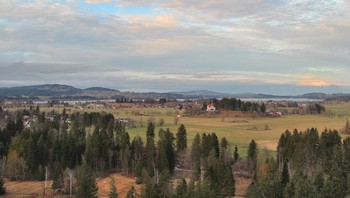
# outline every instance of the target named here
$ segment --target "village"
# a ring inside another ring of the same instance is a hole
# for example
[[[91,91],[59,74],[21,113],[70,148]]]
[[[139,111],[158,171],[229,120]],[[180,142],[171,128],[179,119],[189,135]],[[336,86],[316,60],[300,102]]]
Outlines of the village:
[[[1,114],[0,123],[4,123],[9,119],[17,119],[16,114],[16,110],[23,110],[22,120],[24,127],[30,127],[32,123],[38,121],[38,115],[34,113],[39,109],[37,108],[52,109],[44,114],[45,119],[52,121],[58,116],[61,120],[69,125],[71,124],[70,115],[76,112],[84,112],[93,110],[104,111],[108,111],[122,109],[129,109],[131,117],[139,116],[148,116],[146,109],[173,109],[178,111],[177,117],[186,116],[190,116],[207,115],[212,117],[214,115],[220,115],[220,112],[225,110],[216,107],[212,99],[178,100],[167,100],[163,98],[160,99],[148,99],[136,101],[138,100],[103,100],[81,101],[1,101],[0,104],[0,116]],[[279,117],[290,114],[311,114],[320,113],[320,111],[325,111],[324,107],[316,103],[312,102],[279,101],[278,101],[270,101],[258,102],[266,104],[266,109],[264,113],[260,113],[259,116],[270,117]],[[121,122],[129,124],[135,121],[129,117],[117,117],[115,122]],[[55,111],[55,109],[64,111],[63,113],[59,111]]]

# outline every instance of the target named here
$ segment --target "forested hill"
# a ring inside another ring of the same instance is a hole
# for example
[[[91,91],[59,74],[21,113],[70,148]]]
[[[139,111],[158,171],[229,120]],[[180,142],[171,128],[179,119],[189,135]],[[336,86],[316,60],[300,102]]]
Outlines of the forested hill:
[[[82,92],[82,90],[71,86],[66,85],[52,84],[46,84],[44,85],[23,86],[18,87],[2,88],[0,88],[0,96],[51,96],[64,95],[68,95],[77,94]]]
[[[205,90],[196,90],[184,92],[167,92],[165,93],[149,92],[144,93],[127,91],[123,92],[115,89],[100,87],[93,87],[82,89],[67,85],[55,84],[45,84],[43,85],[22,86],[14,87],[0,87],[0,99],[9,98],[15,98],[15,99],[44,97],[52,99],[105,99],[128,98],[155,98],[182,99],[194,99],[205,98],[203,99],[216,98],[232,97],[241,98],[255,98],[259,99],[274,98],[296,98],[319,99],[336,99],[350,96],[346,94],[335,94],[313,93],[309,93],[295,96],[291,95],[287,96],[269,95],[263,94],[247,93],[237,94],[223,93]]]
[[[230,96],[227,94],[203,90],[184,92],[176,92],[160,93],[152,92],[142,93],[126,91],[127,92],[122,92],[118,90],[101,87],[92,87],[84,89],[76,88],[72,86],[67,85],[53,84],[44,84],[46,85],[23,86],[18,87],[0,88],[0,97],[46,97],[63,99],[78,98],[82,98],[86,97],[90,99],[113,99],[122,97],[129,98],[173,98],[171,99],[180,98],[212,98]]]

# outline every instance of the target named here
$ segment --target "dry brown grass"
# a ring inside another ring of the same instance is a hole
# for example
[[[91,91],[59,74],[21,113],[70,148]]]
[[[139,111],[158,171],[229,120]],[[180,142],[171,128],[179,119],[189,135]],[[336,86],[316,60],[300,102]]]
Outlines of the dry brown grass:
[[[5,180],[5,184],[4,185],[6,189],[6,194],[1,196],[0,197],[12,198],[19,197],[27,197],[25,198],[34,197],[43,197],[44,183],[43,181],[15,181]],[[50,189],[47,191],[51,196],[44,196],[47,197],[52,197],[52,191]],[[48,182],[48,186],[50,186],[51,182]]]
[[[118,197],[126,197],[127,193],[133,184],[137,193],[138,191],[138,195],[141,191],[141,185],[136,185],[135,182],[135,178],[126,176],[124,176],[120,174],[115,173],[104,178],[99,178],[97,179],[97,183],[99,190],[99,194],[98,192],[99,197],[103,198],[108,196],[110,189],[110,182],[112,178],[114,178],[117,189],[118,195]]]
[[[48,188],[44,196],[43,195],[44,181],[15,181],[5,180],[6,194],[1,196],[0,197],[13,198],[40,198],[44,197],[48,198],[56,197],[58,198],[63,196],[58,194],[54,195],[50,187],[51,185],[51,181],[48,182]],[[136,191],[139,195],[141,191],[141,185],[135,185],[135,179],[131,177],[124,176],[116,173],[103,178],[96,178],[97,185],[99,189],[98,193],[98,197],[104,198],[108,196],[110,189],[110,181],[112,177],[114,178],[116,185],[119,197],[126,197],[127,192],[128,192],[132,185],[134,185]],[[67,194],[63,197],[69,197]]]
[[[235,177],[235,187],[236,189],[235,193],[235,197],[245,197],[245,194],[248,187],[251,183],[251,179],[249,179],[242,177]]]

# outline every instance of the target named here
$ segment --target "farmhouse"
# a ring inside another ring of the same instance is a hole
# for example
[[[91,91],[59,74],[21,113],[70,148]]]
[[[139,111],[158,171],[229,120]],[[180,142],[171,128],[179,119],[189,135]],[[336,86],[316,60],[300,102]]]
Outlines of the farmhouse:
[[[216,110],[216,109],[213,103],[212,102],[207,105],[207,110],[205,111],[210,112],[215,112]]]

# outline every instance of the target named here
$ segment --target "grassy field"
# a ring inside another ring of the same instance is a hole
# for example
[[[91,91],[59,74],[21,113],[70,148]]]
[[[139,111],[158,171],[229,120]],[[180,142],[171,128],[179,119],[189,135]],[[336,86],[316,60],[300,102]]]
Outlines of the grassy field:
[[[108,113],[112,113],[115,117],[124,118],[130,118],[135,120],[134,127],[126,128],[132,138],[138,135],[144,138],[146,131],[148,119],[152,119],[157,123],[160,118],[164,119],[165,125],[156,127],[156,133],[161,128],[168,128],[175,134],[180,124],[184,124],[187,130],[189,146],[191,144],[194,137],[197,133],[208,133],[215,132],[219,138],[226,137],[229,141],[232,147],[237,145],[239,150],[240,156],[245,156],[247,152],[247,146],[252,139],[256,140],[261,151],[259,155],[271,155],[271,151],[276,150],[276,146],[281,133],[287,130],[293,131],[295,129],[302,131],[312,127],[317,128],[320,132],[327,128],[340,130],[344,125],[347,119],[350,115],[350,103],[329,103],[325,105],[327,113],[319,115],[287,115],[280,117],[263,117],[253,116],[239,112],[232,112],[226,115],[210,115],[198,117],[180,117],[177,125],[175,125],[174,120],[177,114],[183,115],[185,111],[179,111],[174,109],[164,108],[124,109],[115,110],[111,109],[104,110],[98,109],[90,109],[85,111],[103,111]],[[143,116],[135,116],[136,112],[144,114]],[[51,108],[41,108],[45,111],[51,111]],[[75,109],[71,110],[83,112],[85,110]],[[270,156],[260,156],[264,158]],[[63,109],[54,109],[60,111]]]
[[[326,128],[337,129],[341,129],[346,122],[346,118],[339,118],[335,117],[333,118],[317,115],[289,115],[276,118],[269,118],[265,117],[255,118],[225,118],[224,120],[221,118],[200,118],[182,117],[179,122],[185,125],[187,131],[189,143],[190,144],[196,133],[202,133],[215,132],[219,138],[225,137],[228,139],[232,146],[237,145],[241,156],[245,156],[247,147],[251,139],[255,139],[259,145],[260,149],[275,150],[280,135],[286,130],[294,130],[295,128],[299,130],[305,130],[312,127],[318,128],[320,131]],[[146,127],[129,128],[128,131],[131,137],[138,135],[144,137],[145,135]],[[174,125],[172,119],[174,118],[166,119],[164,128],[168,128],[175,133],[178,126]],[[270,130],[265,130],[265,125],[269,126]],[[156,131],[162,127],[157,126]],[[243,123],[236,122],[238,120],[242,121]]]
[[[334,116],[339,117],[350,117],[350,102],[348,103],[341,102],[343,103],[337,102],[328,102],[325,104],[326,110],[326,111]]]

